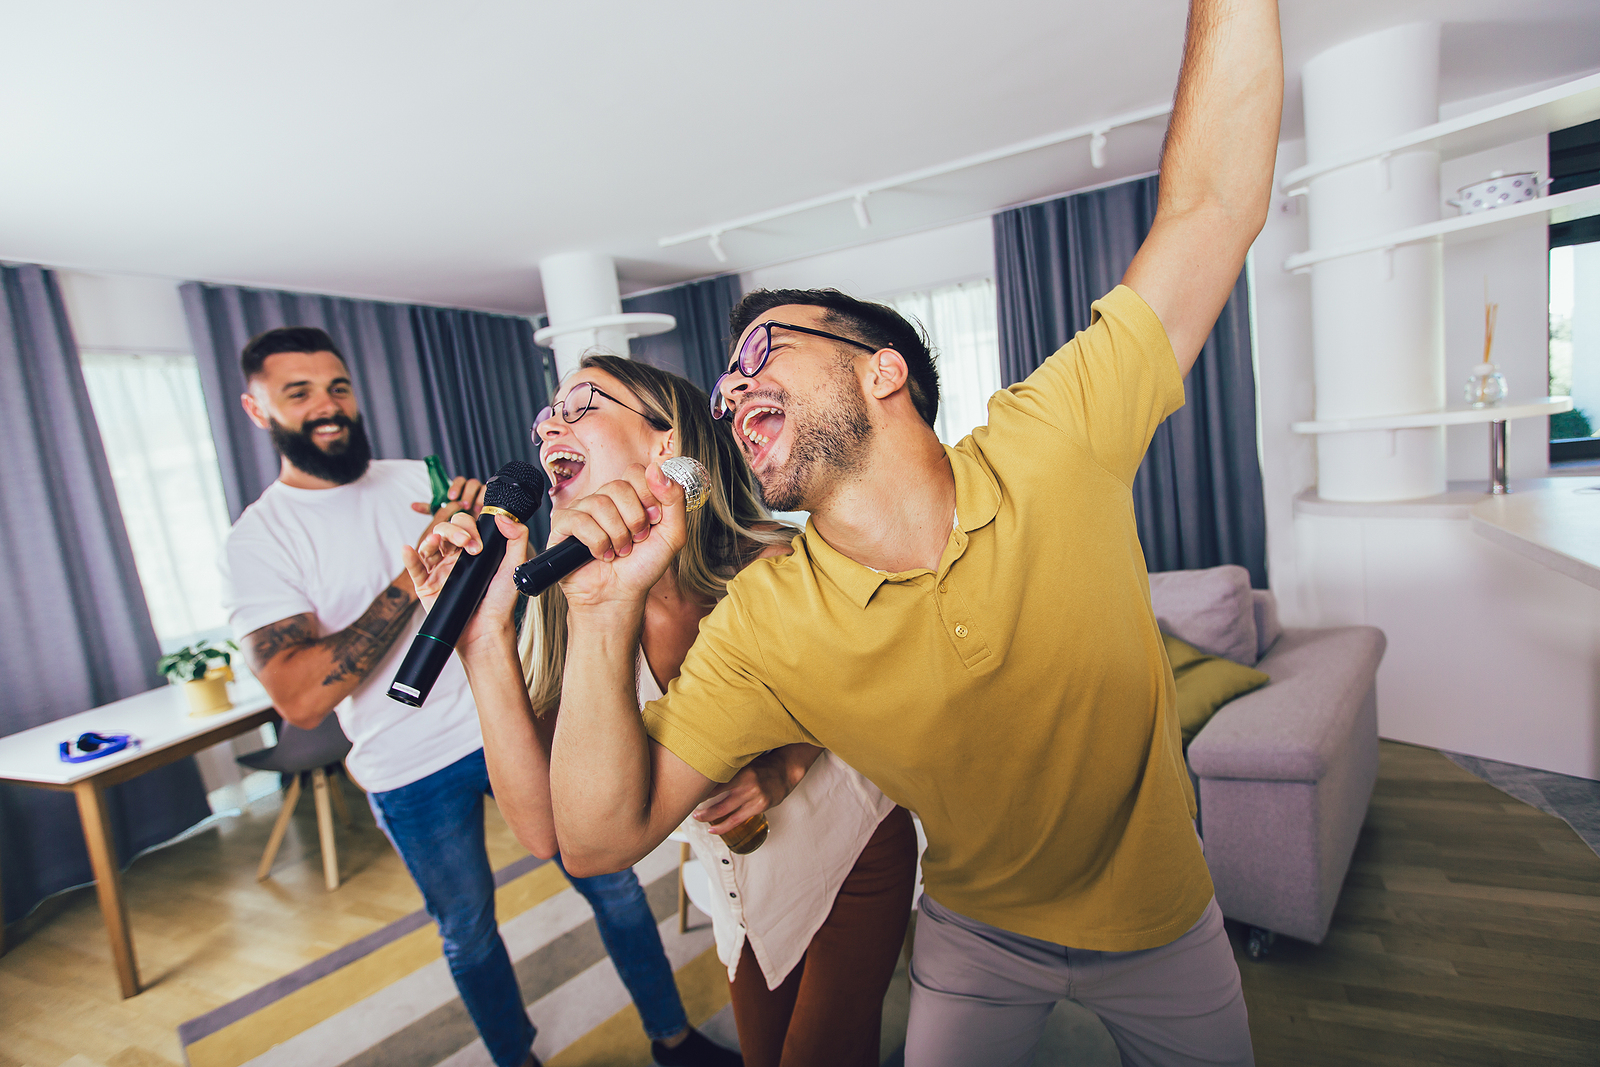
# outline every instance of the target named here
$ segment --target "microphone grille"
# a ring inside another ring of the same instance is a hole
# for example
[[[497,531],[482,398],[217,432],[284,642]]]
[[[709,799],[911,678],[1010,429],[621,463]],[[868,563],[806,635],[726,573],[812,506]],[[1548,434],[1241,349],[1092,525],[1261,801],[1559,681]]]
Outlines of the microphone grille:
[[[695,459],[679,456],[662,461],[661,470],[663,474],[681,486],[685,494],[685,513],[695,511],[704,505],[709,496],[711,483],[710,475],[706,468]]]
[[[501,508],[525,522],[537,511],[545,496],[546,480],[543,471],[535,465],[521,461],[512,461],[503,465],[485,485],[483,504]]]

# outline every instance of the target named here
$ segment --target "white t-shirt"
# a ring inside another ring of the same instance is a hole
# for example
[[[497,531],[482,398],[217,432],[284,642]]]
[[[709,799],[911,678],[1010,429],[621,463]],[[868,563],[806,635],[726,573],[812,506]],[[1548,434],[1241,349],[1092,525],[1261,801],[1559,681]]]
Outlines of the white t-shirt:
[[[412,502],[429,500],[432,492],[424,463],[410,460],[374,460],[362,478],[345,486],[318,490],[297,489],[274,481],[232,527],[220,556],[225,606],[233,632],[240,638],[266,625],[306,612],[314,614],[320,636],[340,631],[356,621],[403,569],[401,547],[417,543],[430,518],[411,509]],[[386,656],[336,710],[342,728],[354,745],[345,763],[362,788],[380,793],[421,779],[482,747],[481,731],[466,676],[458,658],[452,656],[424,704],[415,709],[387,697],[388,687],[425,616],[418,607]]]

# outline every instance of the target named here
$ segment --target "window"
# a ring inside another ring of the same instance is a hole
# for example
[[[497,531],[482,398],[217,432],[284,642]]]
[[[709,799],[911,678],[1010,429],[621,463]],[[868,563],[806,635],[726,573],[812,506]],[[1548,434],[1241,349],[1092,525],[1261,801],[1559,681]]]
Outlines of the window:
[[[922,323],[934,350],[941,381],[941,395],[935,429],[941,441],[952,445],[987,420],[987,400],[1001,388],[997,318],[997,298],[994,280],[986,278],[975,281],[898,295],[883,301],[904,315]]]
[[[1600,460],[1600,216],[1590,216],[1553,223],[1549,228],[1549,368],[1550,396],[1571,395],[1575,410],[1550,417],[1550,462]],[[1549,134],[1551,194],[1600,185],[1600,119]]]
[[[215,560],[230,526],[195,358],[186,355],[140,354],[87,351],[82,354],[83,369],[139,575],[162,651],[166,652],[199,639],[229,637],[221,602],[221,580]]]

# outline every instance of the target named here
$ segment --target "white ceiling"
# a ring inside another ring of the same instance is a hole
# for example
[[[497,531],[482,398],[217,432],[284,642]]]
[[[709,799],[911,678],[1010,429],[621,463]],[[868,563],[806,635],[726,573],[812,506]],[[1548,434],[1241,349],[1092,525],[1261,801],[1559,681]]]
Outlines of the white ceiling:
[[[723,238],[731,263],[719,265],[703,242],[661,250],[656,239],[1169,100],[1178,67],[1184,0],[1054,3],[1043,0],[922,0],[918,3],[613,0],[604,4],[530,0],[281,0],[250,4],[195,0],[0,0],[0,259],[527,312],[542,308],[536,261],[551,253],[588,248],[617,255],[625,291],[766,263],[991,211],[1009,204],[1152,168],[1162,123],[1112,133],[1106,170],[1091,170],[1082,141],[872,199],[873,228],[861,231],[845,204]],[[1417,19],[1444,20],[1443,102],[1590,70],[1600,61],[1600,1],[1581,0],[1282,0],[1290,89],[1285,135],[1299,131],[1298,69],[1312,54],[1366,32]]]

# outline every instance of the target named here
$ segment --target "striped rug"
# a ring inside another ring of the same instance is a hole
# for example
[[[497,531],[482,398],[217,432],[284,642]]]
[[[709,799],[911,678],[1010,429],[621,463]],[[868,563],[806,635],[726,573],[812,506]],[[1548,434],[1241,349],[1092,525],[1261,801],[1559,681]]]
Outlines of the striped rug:
[[[180,1025],[178,1038],[192,1067],[493,1067],[448,974],[435,926],[420,910],[220,1008]],[[539,1028],[534,1050],[549,1067],[646,1067],[653,1061],[637,1013],[602,945],[590,909],[554,864],[528,857],[496,872],[497,915],[531,1019]],[[653,910],[690,1022],[727,1047],[737,1046],[724,969],[716,957],[710,921],[691,907],[689,933],[679,935],[677,912],[678,843],[668,841],[635,867]],[[1034,1060],[1036,1067],[1111,1067],[1119,1062],[1115,1047],[1095,1017],[1072,1002],[1062,1002],[1052,1016]],[[904,957],[885,997],[881,1054],[884,1067],[901,1067],[910,992]]]
[[[190,1067],[490,1067],[491,1061],[458,997],[443,957],[436,927],[420,910],[242,998],[179,1026],[179,1037]],[[497,872],[496,911],[530,1016],[539,1029],[534,1051],[551,1067],[650,1064],[649,1046],[629,997],[603,947],[589,907],[554,864],[528,857]],[[691,1022],[702,1027],[728,1005],[726,973],[717,959],[709,920],[692,910],[690,932],[678,934],[677,901],[678,844],[668,842],[637,865]],[[708,1032],[734,1045],[730,1017]]]

